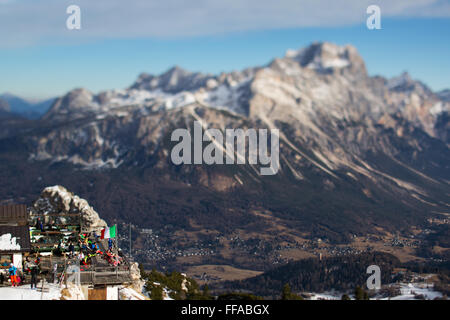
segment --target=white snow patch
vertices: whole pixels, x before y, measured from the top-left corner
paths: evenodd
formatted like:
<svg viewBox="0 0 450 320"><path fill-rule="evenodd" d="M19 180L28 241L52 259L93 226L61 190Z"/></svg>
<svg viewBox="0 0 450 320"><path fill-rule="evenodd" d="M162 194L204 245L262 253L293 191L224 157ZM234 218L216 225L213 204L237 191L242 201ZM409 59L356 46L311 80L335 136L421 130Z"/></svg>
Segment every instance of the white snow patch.
<svg viewBox="0 0 450 320"><path fill-rule="evenodd" d="M319 294L314 294L311 296L311 300L340 300L341 298L341 296L333 295L334 294L322 293L317 293Z"/></svg>
<svg viewBox="0 0 450 320"><path fill-rule="evenodd" d="M441 102L436 102L429 110L430 114L434 116L436 116L446 111L449 111L448 104L445 104Z"/></svg>
<svg viewBox="0 0 450 320"><path fill-rule="evenodd" d="M17 241L16 237L11 237L13 236L9 233L8 233L0 236L0 250L19 250L21 249L20 244L17 243Z"/></svg>
<svg viewBox="0 0 450 320"><path fill-rule="evenodd" d="M436 298L442 298L442 293L433 290L433 285L424 283L401 283L400 289L401 295L391 298L391 300L415 300L415 295L421 295L427 300L432 300Z"/></svg>

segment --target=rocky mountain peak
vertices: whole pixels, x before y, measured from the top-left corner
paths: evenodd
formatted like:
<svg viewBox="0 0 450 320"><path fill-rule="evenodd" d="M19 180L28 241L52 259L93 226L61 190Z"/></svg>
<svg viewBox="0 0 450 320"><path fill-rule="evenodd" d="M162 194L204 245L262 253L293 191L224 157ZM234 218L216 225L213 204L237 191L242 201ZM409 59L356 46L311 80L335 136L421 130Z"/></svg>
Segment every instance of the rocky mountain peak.
<svg viewBox="0 0 450 320"><path fill-rule="evenodd" d="M419 81L413 79L408 72L404 72L398 76L392 78L388 80L386 85L390 90L398 92L404 92L406 93L414 91L421 95L432 95L433 93L426 85Z"/></svg>
<svg viewBox="0 0 450 320"><path fill-rule="evenodd" d="M91 99L93 95L91 92L84 88L77 88L67 93L64 97L64 99L68 100L70 102L81 102L84 100Z"/></svg>
<svg viewBox="0 0 450 320"><path fill-rule="evenodd" d="M52 118L56 115L62 116L66 116L69 114L85 111L92 107L93 94L89 91L83 88L78 88L69 92L65 95L57 99L53 104L48 111L43 117L43 119L47 119Z"/></svg>
<svg viewBox="0 0 450 320"><path fill-rule="evenodd" d="M192 91L205 86L209 79L213 78L213 76L195 72L188 71L178 66L174 66L165 72L157 76L146 73L142 73L134 84L129 89L147 90L150 91L158 90L169 93L177 93L183 91Z"/></svg>
<svg viewBox="0 0 450 320"><path fill-rule="evenodd" d="M324 42L316 42L307 47L297 50L288 50L286 53L285 58L291 59L297 61L303 67L316 70L316 71L328 73L334 70L344 69L348 69L366 74L366 70L364 62L362 58L359 54L356 48L350 45L340 46L332 43Z"/></svg>

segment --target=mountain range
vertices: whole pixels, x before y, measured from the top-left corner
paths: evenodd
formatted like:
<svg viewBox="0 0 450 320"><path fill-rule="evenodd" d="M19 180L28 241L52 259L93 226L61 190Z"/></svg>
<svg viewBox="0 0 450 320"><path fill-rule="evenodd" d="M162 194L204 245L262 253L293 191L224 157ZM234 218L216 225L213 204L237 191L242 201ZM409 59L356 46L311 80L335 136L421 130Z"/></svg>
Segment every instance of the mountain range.
<svg viewBox="0 0 450 320"><path fill-rule="evenodd" d="M364 61L354 46L319 42L298 50L288 50L284 57L276 58L266 65L217 75L189 72L177 66L160 75L143 73L127 89L106 91L95 94L83 88L75 89L56 99L46 113L38 119L3 119L0 131L0 164L3 184L0 188L0 200L31 203L46 185L62 185L87 199L108 223L115 221L131 222L142 227L166 230L165 241L178 248L188 247L203 240L209 242L241 232L247 239L258 239L272 245L265 255L253 255L222 242L214 254L196 261L263 269L265 264L276 260L278 244L318 239L331 244L352 243L356 237L370 235L382 236L397 233L408 237L425 228L429 219L449 219L450 155L449 97L448 90L436 93L406 72L392 79L368 75ZM230 128L263 128L280 130L280 170L276 176L260 176L258 165L175 165L170 161L171 134L177 127L192 130L194 121L201 121L205 127L223 130Z"/></svg>
<svg viewBox="0 0 450 320"><path fill-rule="evenodd" d="M3 111L7 111L12 115L16 115L24 117L28 119L37 119L46 113L55 100L55 98L41 100L31 101L9 93L5 93L0 96L0 110L2 110L2 105L7 106L8 104L8 108L4 108Z"/></svg>

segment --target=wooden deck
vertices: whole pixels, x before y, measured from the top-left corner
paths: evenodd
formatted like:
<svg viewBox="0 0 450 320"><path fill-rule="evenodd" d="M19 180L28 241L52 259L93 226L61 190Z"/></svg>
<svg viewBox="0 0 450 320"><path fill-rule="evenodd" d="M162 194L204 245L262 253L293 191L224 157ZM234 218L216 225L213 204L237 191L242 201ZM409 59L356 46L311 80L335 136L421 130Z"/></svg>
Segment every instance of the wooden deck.
<svg viewBox="0 0 450 320"><path fill-rule="evenodd" d="M92 258L93 264L86 266L81 265L80 278L81 284L106 285L129 283L132 281L130 273L129 263L125 259L125 263L117 267L109 265L107 261L99 257ZM41 257L40 268L46 278L50 280L52 276L53 266L56 262L58 266L57 272L59 280L62 272L64 272L69 264L76 262L73 260L65 259L62 257L57 257L46 256Z"/></svg>

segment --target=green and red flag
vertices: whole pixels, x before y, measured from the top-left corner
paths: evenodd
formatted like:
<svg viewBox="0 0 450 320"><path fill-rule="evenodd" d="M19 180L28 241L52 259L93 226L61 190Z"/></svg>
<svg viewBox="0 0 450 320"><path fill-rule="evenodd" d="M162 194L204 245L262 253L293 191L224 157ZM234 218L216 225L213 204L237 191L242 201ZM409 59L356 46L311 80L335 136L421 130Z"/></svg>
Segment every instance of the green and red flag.
<svg viewBox="0 0 450 320"><path fill-rule="evenodd" d="M101 232L101 239L105 239L114 238L116 237L116 225L113 225L115 226L104 228Z"/></svg>

